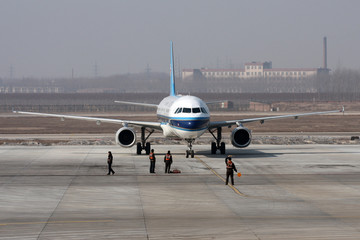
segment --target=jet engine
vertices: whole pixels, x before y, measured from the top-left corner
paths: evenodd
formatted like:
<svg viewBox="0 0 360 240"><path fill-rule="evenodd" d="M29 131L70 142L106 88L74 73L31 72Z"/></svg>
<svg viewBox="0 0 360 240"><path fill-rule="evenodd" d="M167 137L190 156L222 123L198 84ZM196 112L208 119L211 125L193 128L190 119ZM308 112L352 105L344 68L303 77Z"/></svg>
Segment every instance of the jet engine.
<svg viewBox="0 0 360 240"><path fill-rule="evenodd" d="M133 128L123 127L116 132L116 143L123 147L131 147L135 144L136 140L136 134Z"/></svg>
<svg viewBox="0 0 360 240"><path fill-rule="evenodd" d="M233 146L240 148L244 148L248 146L251 142L252 137L251 135L251 131L248 129L244 127L241 126L234 129L231 134L231 141Z"/></svg>

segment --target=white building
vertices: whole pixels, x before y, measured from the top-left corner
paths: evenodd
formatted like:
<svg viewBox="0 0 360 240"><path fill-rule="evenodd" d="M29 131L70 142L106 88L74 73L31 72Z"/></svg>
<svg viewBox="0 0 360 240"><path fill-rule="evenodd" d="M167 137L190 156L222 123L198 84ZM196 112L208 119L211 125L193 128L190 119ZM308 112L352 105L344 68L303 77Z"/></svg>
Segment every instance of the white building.
<svg viewBox="0 0 360 240"><path fill-rule="evenodd" d="M199 77L199 76L207 78L239 78L243 79L256 78L281 78L296 79L300 79L317 76L321 72L328 72L328 69L316 68L272 68L272 62L253 62L249 63L246 63L244 69L208 69L204 68L200 69L184 69L182 72L182 78L185 79L190 77L193 78Z"/></svg>

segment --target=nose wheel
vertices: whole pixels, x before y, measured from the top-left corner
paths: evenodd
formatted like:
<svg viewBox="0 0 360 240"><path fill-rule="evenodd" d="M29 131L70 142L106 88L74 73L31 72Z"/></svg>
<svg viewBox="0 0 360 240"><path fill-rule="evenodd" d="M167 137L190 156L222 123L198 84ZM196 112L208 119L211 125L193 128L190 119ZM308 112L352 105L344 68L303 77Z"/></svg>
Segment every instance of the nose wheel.
<svg viewBox="0 0 360 240"><path fill-rule="evenodd" d="M190 155L192 159L193 157L194 159L194 150L186 150L186 158L189 158Z"/></svg>
<svg viewBox="0 0 360 240"><path fill-rule="evenodd" d="M189 156L192 158L194 158L194 150L192 148L192 144L194 141L194 139L186 139L186 140L188 143L188 150L186 150L186 158L189 158Z"/></svg>

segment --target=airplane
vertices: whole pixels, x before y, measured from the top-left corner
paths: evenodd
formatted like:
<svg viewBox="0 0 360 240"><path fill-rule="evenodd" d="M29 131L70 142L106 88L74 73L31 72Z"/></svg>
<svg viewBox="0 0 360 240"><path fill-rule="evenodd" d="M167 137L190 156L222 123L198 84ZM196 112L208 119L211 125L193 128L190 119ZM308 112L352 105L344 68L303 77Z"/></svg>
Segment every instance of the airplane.
<svg viewBox="0 0 360 240"><path fill-rule="evenodd" d="M122 147L128 148L136 145L136 152L139 156L144 149L146 154L150 153L151 144L147 140L155 130L162 131L164 137L184 140L187 142L188 150L186 150L186 158L190 157L194 158L193 142L207 131L213 136L214 140L211 144L211 154L215 154L219 150L221 154L225 154L225 142L222 142L222 128L236 126L232 132L230 137L232 145L238 148L244 148L250 145L252 139L251 130L242 125L246 123L258 121L262 124L266 121L287 118L293 118L297 119L301 116L305 116L344 112L344 107L340 110L304 113L297 114L234 120L222 121L211 121L208 105L220 102L205 102L196 96L184 95L186 96L176 94L175 85L173 44L171 40L170 45L170 94L166 97L158 104L141 103L121 101L115 101L116 103L137 105L151 107L157 109L158 122L138 121L113 119L93 117L42 113L34 112L13 111L14 113L43 116L46 117L58 117L62 120L67 118L72 119L92 121L99 125L103 122L123 125L115 134L116 143ZM140 128L141 133L140 142L136 142L137 138L134 127Z"/></svg>

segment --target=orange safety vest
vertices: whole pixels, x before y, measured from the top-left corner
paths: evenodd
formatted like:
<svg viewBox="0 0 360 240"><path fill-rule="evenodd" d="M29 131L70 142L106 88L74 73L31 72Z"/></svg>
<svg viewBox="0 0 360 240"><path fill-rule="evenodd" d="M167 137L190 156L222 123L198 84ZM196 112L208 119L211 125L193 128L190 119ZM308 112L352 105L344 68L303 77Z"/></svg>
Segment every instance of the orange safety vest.
<svg viewBox="0 0 360 240"><path fill-rule="evenodd" d="M232 163L230 164L228 163L226 167L229 169L232 169L233 168L233 164Z"/></svg>
<svg viewBox="0 0 360 240"><path fill-rule="evenodd" d="M149 160L154 160L155 158L154 157L154 153L150 153L149 158L151 159Z"/></svg>
<svg viewBox="0 0 360 240"><path fill-rule="evenodd" d="M171 155L170 154L166 154L166 159L164 160L169 161L171 158L170 159Z"/></svg>

